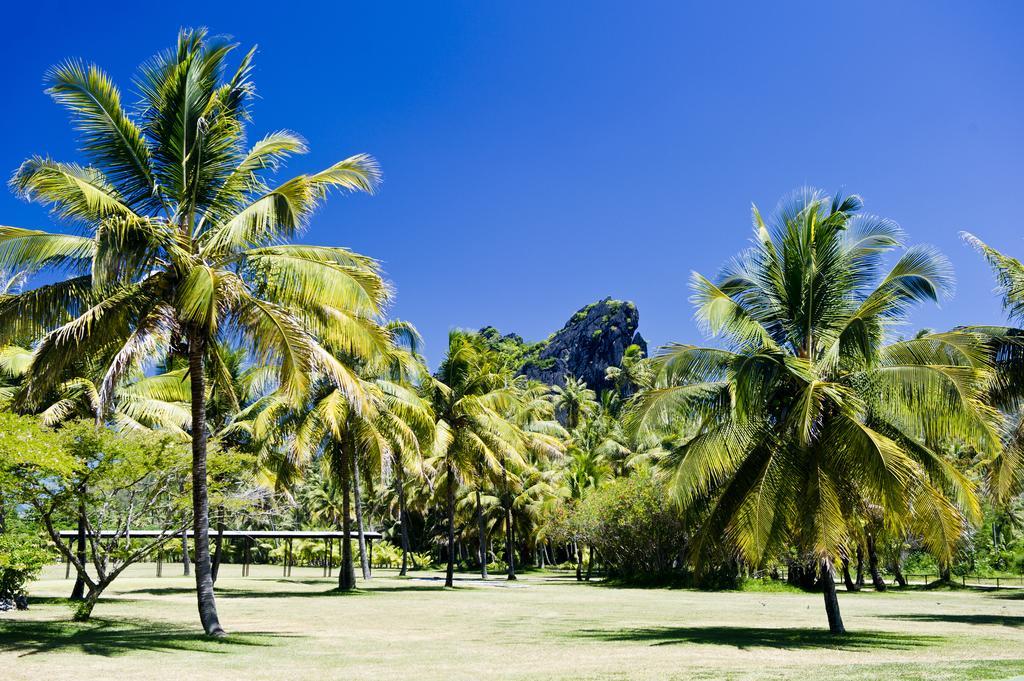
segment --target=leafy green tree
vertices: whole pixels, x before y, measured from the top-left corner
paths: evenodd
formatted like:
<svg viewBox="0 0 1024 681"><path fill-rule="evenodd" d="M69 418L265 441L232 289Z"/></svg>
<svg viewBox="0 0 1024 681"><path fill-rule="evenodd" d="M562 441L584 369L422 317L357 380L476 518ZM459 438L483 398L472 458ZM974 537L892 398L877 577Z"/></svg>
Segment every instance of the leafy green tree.
<svg viewBox="0 0 1024 681"><path fill-rule="evenodd" d="M753 564L761 564L790 544L820 567L830 631L844 633L833 577L833 563L848 545L851 521L860 502L875 504L893 526L904 526L915 516L928 518L926 540L952 547L980 511L972 483L938 452L942 444L956 437L991 455L999 450L998 416L984 401L991 374L983 337L969 333L938 333L886 345L886 331L904 320L913 304L937 300L952 284L949 262L930 247L901 248L902 233L892 221L864 214L859 197L829 196L803 189L781 204L768 224L754 208L754 245L728 264L715 282L695 273L692 280L697 317L708 333L726 339L726 348L671 345L656 359L657 387L639 394L630 417L631 428L642 437L666 437L666 451L660 459L671 492L684 506L703 505L707 511L696 541L696 555L707 554L724 538ZM888 273L882 269L884 256L895 251L899 254Z"/></svg>
<svg viewBox="0 0 1024 681"><path fill-rule="evenodd" d="M129 439L105 429L97 429L90 421L76 421L66 425L54 434L56 455L65 459L58 474L52 466L26 466L21 469L15 488L22 504L31 509L32 515L45 529L58 552L73 565L88 592L75 614L75 620L87 620L102 592L127 568L175 536L180 523L174 521L189 510L179 489L188 472L187 445L167 435L135 436ZM80 514L84 521L85 533L92 550L92 569L60 534L62 520ZM154 521L166 530L160 537L145 540L131 539L131 530Z"/></svg>
<svg viewBox="0 0 1024 681"><path fill-rule="evenodd" d="M47 76L51 96L70 111L88 166L32 157L16 173L11 184L20 195L52 206L57 217L84 230L81 236L7 227L0 229L0 269L64 268L74 276L0 299L0 340L16 339L40 326L50 329L36 348L26 384L28 399L38 398L63 379L65 366L76 357L110 356L99 396L104 403L123 376L156 351L161 338L170 337L170 353L188 358L191 394L193 504L197 597L201 622L207 635L223 635L214 597L208 534L206 376L229 392L217 339L238 339L258 364L278 360L280 383L291 397L301 398L313 373L335 374L339 385L352 385L350 372L323 349L317 339L348 345L354 354L367 349L367 332L358 319L377 312L387 293L375 262L341 248L289 244L331 188L371 192L380 176L372 158L358 154L319 172L270 185L267 177L289 156L306 151L305 142L289 131L274 132L247 148L245 132L252 96L252 50L231 71L227 64L235 45L201 31L184 30L173 49L160 53L141 67L136 82L141 103L131 112L122 106L120 92L101 69L72 60L54 68Z"/></svg>

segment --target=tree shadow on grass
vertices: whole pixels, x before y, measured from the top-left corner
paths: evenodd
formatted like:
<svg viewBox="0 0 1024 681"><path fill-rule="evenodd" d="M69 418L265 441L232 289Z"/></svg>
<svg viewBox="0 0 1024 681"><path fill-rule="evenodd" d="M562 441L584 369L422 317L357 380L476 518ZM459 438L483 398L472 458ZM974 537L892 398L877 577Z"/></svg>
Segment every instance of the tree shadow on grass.
<svg viewBox="0 0 1024 681"><path fill-rule="evenodd" d="M367 596L379 592L417 592L440 591L444 589L440 586L432 585L413 586L397 585L375 585L369 588L360 588L350 591L340 591L336 588L332 587L322 590L271 590L224 588L219 587L214 590L218 598L230 599L295 598L342 597ZM158 596L183 595L194 595L194 587L153 587L125 591L118 595L144 594Z"/></svg>
<svg viewBox="0 0 1024 681"><path fill-rule="evenodd" d="M990 597L1005 600L1024 600L1024 589L1020 590L1016 590L999 592L992 592Z"/></svg>
<svg viewBox="0 0 1024 681"><path fill-rule="evenodd" d="M139 620L110 620L95 618L85 623L61 621L28 621L0 620L0 652L14 652L24 656L50 652L71 651L106 657L114 657L140 651L190 651L221 654L228 653L233 648L271 646L271 639L281 635L261 632L234 634L221 638L210 638L196 631L196 627L185 627L162 622Z"/></svg>
<svg viewBox="0 0 1024 681"><path fill-rule="evenodd" d="M936 636L921 636L875 631L859 631L836 637L823 629L799 628L713 627L656 627L610 630L581 630L571 635L607 641L648 643L653 646L693 643L700 644L727 645L742 649L753 648L801 649L868 650L905 650L937 643L944 639Z"/></svg>
<svg viewBox="0 0 1024 681"><path fill-rule="evenodd" d="M888 619L925 622L956 623L986 625L1001 625L1009 627L1024 627L1024 616L991 614L899 614L883 616Z"/></svg>

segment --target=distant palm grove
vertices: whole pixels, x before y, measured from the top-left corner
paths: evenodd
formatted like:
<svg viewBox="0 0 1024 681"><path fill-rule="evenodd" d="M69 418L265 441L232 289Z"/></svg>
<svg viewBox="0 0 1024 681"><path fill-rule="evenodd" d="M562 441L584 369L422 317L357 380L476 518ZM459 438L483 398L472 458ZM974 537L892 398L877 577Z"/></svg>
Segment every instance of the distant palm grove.
<svg viewBox="0 0 1024 681"><path fill-rule="evenodd" d="M216 580L222 563L291 561L337 571L337 589L353 590L381 564L411 572L439 567L449 588L461 571L480 579L514 580L526 570L559 569L579 581L726 589L750 580L779 581L822 594L829 631L845 634L838 590L884 589L916 572L950 583L963 574L1024 572L1021 401L1024 396L1024 331L967 320L950 330L915 330L913 310L952 295L953 271L943 254L910 239L894 221L867 213L861 197L800 188L767 214L754 209L750 245L713 276L690 274L691 304L709 346L672 344L650 353L629 345L599 383L568 374L552 385L526 379L523 366L538 362L537 347L492 332L452 331L440 362L429 370L415 324L388 316L393 291L375 257L299 239L321 203L349 192L373 193L383 178L373 156L356 152L315 173L281 179L288 158L306 151L304 139L287 129L249 139L253 54L202 31L182 31L176 45L140 66L129 100L99 67L69 60L46 74L47 93L68 112L80 143L81 159L27 158L9 183L21 198L51 208L54 231L0 226L0 600L20 601L43 565L66 561L74 582L75 618L88 620L105 590L127 566L142 561L176 562L194 575L199 620L205 634L222 637L231 625L218 617ZM1024 321L1024 265L965 233L964 241L990 263L1009 319ZM338 530L353 540L233 543L222 532L244 530Z"/></svg>

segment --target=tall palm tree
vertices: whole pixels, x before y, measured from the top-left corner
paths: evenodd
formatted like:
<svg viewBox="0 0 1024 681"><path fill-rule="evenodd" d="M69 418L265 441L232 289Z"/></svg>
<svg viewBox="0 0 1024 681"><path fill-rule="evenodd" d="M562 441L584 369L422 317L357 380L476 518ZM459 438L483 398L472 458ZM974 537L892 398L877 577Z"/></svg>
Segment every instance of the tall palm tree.
<svg viewBox="0 0 1024 681"><path fill-rule="evenodd" d="M433 408L435 419L435 432L430 458L431 467L443 476L442 485L446 507L448 555L445 586L452 587L455 561L455 502L457 489L463 480L481 475L483 471L498 474L503 470L503 461L520 461L525 441L522 431L505 416L517 398L516 391L508 385L510 377L497 364L475 334L457 330L450 333L447 353L435 376L424 381L424 391ZM485 541L481 527L481 544Z"/></svg>
<svg viewBox="0 0 1024 681"><path fill-rule="evenodd" d="M992 339L997 369L990 394L990 401L1010 417L1011 429L1006 446L990 463L988 474L988 488L995 502L1004 508L1024 486L1024 419L1020 418L1024 410L1024 329L1004 326L967 327ZM1024 265L1019 260L992 248L972 234L962 233L963 238L987 260L996 276L997 288L1002 298L1003 307L1012 322L1020 324L1024 321Z"/></svg>
<svg viewBox="0 0 1024 681"><path fill-rule="evenodd" d="M295 413L294 436L291 442L291 459L299 467L318 453L333 477L340 485L343 503L342 524L346 539L342 543L342 562L339 574L339 590L354 589L354 568L348 536L351 531L350 508L351 483L356 481L355 467L357 458L374 465L383 477L388 477L397 450L418 450L432 435L433 419L428 403L409 387L391 379L389 375L395 364L413 362L407 353L394 345L394 333L384 330L390 350L383 348L376 363L365 362L352 368L356 386L346 388L327 378L316 379L309 392L305 405ZM361 396L359 408L353 406L348 396L355 389ZM365 562L366 551L362 543L360 547Z"/></svg>
<svg viewBox="0 0 1024 681"><path fill-rule="evenodd" d="M862 213L859 197L828 197L815 190L801 190L782 203L767 225L755 208L753 246L727 265L715 282L695 273L692 280L697 317L709 334L725 338L727 348L670 345L656 360L659 386L640 394L629 417L632 429L642 436L676 435L660 463L679 503L704 506L706 515L696 542L697 555L706 555L723 536L750 563L761 564L786 545L794 545L820 567L830 631L844 632L833 580L833 564L849 541L848 520L861 500L876 505L894 527L907 524L915 512L928 515L935 537L952 545L980 510L970 481L936 451L949 438L959 438L990 454L1000 448L995 412L983 402L990 373L982 337L968 333L940 333L886 345L886 334L917 302L937 300L951 285L950 265L930 247L901 248L902 233L894 222ZM902 250L890 271L883 273L883 255Z"/></svg>
<svg viewBox="0 0 1024 681"><path fill-rule="evenodd" d="M558 413L564 415L566 428L571 431L576 429L582 420L591 414L597 406L597 398L595 392L587 387L585 382L571 375L566 375L563 386L552 386L552 399Z"/></svg>
<svg viewBox="0 0 1024 681"><path fill-rule="evenodd" d="M214 598L208 534L206 387L207 368L220 384L223 364L216 339L236 338L249 349L256 363L278 357L281 383L286 393L298 400L314 372L334 374L341 385L353 385L349 371L321 347L316 338L345 339L355 353L366 349L365 332L352 317L377 312L387 292L374 261L341 248L287 244L305 225L316 206L332 188L371 192L380 176L372 158L358 154L317 173L301 175L272 187L266 178L289 156L306 151L305 142L289 131L271 133L248 148L244 137L252 91L252 50L230 71L227 62L236 45L200 30L184 30L174 47L143 64L136 81L141 102L132 113L122 106L120 92L101 69L72 60L54 68L47 76L51 96L70 111L88 166L32 157L16 172L11 185L23 196L52 206L57 217L82 229L79 235L0 227L0 269L65 268L75 276L0 299L0 341L18 337L26 326L40 324L51 330L36 347L27 386L30 400L58 382L69 359L113 349L99 397L106 401L122 376L153 350L153 338L169 334L172 353L188 358L192 413L193 493L197 598L201 622L207 635L223 635Z"/></svg>

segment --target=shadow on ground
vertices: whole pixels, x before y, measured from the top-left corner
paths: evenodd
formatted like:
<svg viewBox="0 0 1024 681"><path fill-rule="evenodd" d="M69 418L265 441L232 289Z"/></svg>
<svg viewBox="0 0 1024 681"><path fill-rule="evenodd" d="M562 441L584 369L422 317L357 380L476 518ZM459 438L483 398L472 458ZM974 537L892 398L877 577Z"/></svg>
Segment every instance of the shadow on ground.
<svg viewBox="0 0 1024 681"><path fill-rule="evenodd" d="M1001 625L1009 627L1024 627L1024 616L991 614L899 614L883 616L890 619L909 621L970 624L985 625Z"/></svg>
<svg viewBox="0 0 1024 681"><path fill-rule="evenodd" d="M390 592L422 592L443 590L441 586L431 585L374 585L368 588L358 588L353 591L342 592L332 587L321 590L262 590L219 587L214 590L218 598L232 599L241 598L293 598L314 597L318 598L335 596L342 597L362 596ZM116 597L129 596L136 594L143 594L159 596L186 595L194 595L195 591L193 587L154 587L123 591Z"/></svg>
<svg viewBox="0 0 1024 681"><path fill-rule="evenodd" d="M272 639L281 636L262 632L239 634L217 639L209 638L197 632L195 627L183 627L161 622L140 620L108 620L96 618L86 623L28 620L24 621L0 620L0 652L15 652L24 656L50 652L70 651L107 657L113 657L140 651L192 651L214 653L228 653L233 647L272 646Z"/></svg>
<svg viewBox="0 0 1024 681"><path fill-rule="evenodd" d="M816 648L842 650L904 650L938 643L942 641L942 637L908 635L891 632L869 631L854 632L841 636L834 636L826 630L806 628L721 627L656 627L610 630L584 630L573 632L572 636L608 641L647 643L654 646L680 644L704 644L727 645L742 649L758 647L784 649L811 649Z"/></svg>

